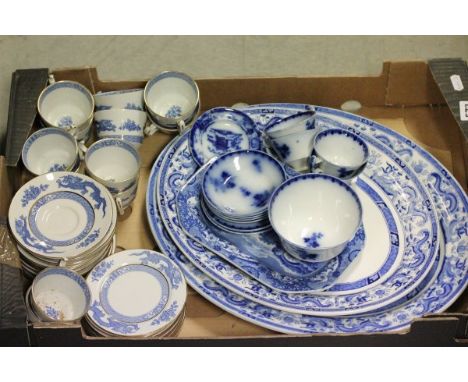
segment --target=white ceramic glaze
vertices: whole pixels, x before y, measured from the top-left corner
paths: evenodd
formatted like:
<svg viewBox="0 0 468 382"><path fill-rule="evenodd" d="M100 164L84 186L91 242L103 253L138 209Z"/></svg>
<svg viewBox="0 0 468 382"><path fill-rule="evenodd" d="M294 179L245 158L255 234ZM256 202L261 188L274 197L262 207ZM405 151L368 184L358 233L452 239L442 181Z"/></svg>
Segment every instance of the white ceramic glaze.
<svg viewBox="0 0 468 382"><path fill-rule="evenodd" d="M146 85L144 91L144 100L147 110L150 114L153 121L162 127L171 128L177 127L181 120L186 124L191 120L199 105L199 92L198 87L194 80L186 74L172 71L168 71L160 74L149 81Z"/></svg>
<svg viewBox="0 0 468 382"><path fill-rule="evenodd" d="M147 119L147 115L145 112L137 110L115 109L110 109L106 110L97 111L94 115L96 130L98 138L116 138L124 140L138 147L143 143L144 131Z"/></svg>
<svg viewBox="0 0 468 382"><path fill-rule="evenodd" d="M312 153L309 160L310 172L321 172L347 180L351 179L359 175L365 168L369 154L369 150L366 143L357 135L342 129L328 129L319 133L315 136Z"/></svg>
<svg viewBox="0 0 468 382"><path fill-rule="evenodd" d="M77 82L71 81L60 81L52 84L43 90L38 99L37 105L38 111L42 121L46 126L63 128L71 131L73 135L80 139L83 132L89 128L92 122L94 107L94 100L92 95L87 88Z"/></svg>
<svg viewBox="0 0 468 382"><path fill-rule="evenodd" d="M78 154L78 146L74 137L64 130L55 128L44 128L32 134L26 141L22 150L22 159L25 166L32 174L39 175L55 171L66 171L73 170L74 166L79 159Z"/></svg>
<svg viewBox="0 0 468 382"><path fill-rule="evenodd" d="M78 320L85 314L89 307L90 301L90 293L89 288L85 280L77 273L65 268L55 267L53 268L48 268L38 274L33 282L31 292L31 302L35 311L40 318L46 321L67 321Z"/></svg>
<svg viewBox="0 0 468 382"><path fill-rule="evenodd" d="M313 148L313 140L319 129L315 125L315 112L309 111L294 115L279 121L267 127L264 131L264 136L267 143L274 151L279 158L286 163L297 170L301 171L307 169L307 160Z"/></svg>
<svg viewBox="0 0 468 382"><path fill-rule="evenodd" d="M124 89L126 90L121 90L106 92L99 92L94 95L94 98L96 106L96 110L118 109L135 110L144 111L143 89Z"/></svg>
<svg viewBox="0 0 468 382"><path fill-rule="evenodd" d="M214 211L218 211L222 214L237 216L244 218L260 215L267 210L268 201L271 194L286 178L284 170L279 162L268 154L253 150L242 150L226 154L214 160L205 173L202 184L203 194L208 206Z"/></svg>
<svg viewBox="0 0 468 382"><path fill-rule="evenodd" d="M269 216L272 227L280 237L287 251L301 251L307 254L327 254L331 257L338 254L354 236L362 220L362 207L357 195L352 189L339 179L327 175L311 174L297 176L287 181L276 190L271 198L269 208Z"/></svg>

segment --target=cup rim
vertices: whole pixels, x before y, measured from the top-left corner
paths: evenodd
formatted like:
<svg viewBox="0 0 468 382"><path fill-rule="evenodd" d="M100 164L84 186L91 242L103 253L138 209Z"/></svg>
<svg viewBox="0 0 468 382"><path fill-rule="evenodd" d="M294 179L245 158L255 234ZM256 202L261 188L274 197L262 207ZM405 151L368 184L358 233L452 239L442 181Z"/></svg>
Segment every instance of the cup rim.
<svg viewBox="0 0 468 382"><path fill-rule="evenodd" d="M194 79L186 73L179 71L175 71L167 70L169 71L164 71L151 78L145 85L143 93L143 100L147 110L149 114L154 114L156 119L159 119L167 121L171 123L177 124L178 121L190 119L194 113L197 109L200 102L200 93L198 85ZM169 118L164 116L157 113L149 106L148 102L147 97L149 90L149 84L154 80L158 79L157 78L169 74L175 74L180 76L187 80L193 84L196 90L196 104L194 108L189 112L177 118Z"/></svg>
<svg viewBox="0 0 468 382"><path fill-rule="evenodd" d="M268 217L272 228L279 237L294 248L298 248L302 250L311 251L309 250L323 251L333 249L346 244L355 236L362 223L362 204L356 192L344 181L336 177L325 174L320 174L309 173L296 176L287 180L282 184L272 193L268 206ZM323 247L312 248L305 246L293 242L283 236L274 223L272 216L272 207L280 192L293 183L297 181L312 179L316 179L321 178L336 183L350 193L358 206L358 221L352 235L347 239L331 246Z"/></svg>
<svg viewBox="0 0 468 382"><path fill-rule="evenodd" d="M93 143L87 150L84 158L85 168L90 174L90 175L107 188L106 183L108 182L95 174L89 167L87 162L89 157L89 153L92 147L104 141L116 141L128 147L132 151L136 154L137 160L137 168L136 173L132 176L123 180L121 180L115 183L124 183L132 180L139 177L140 170L141 164L141 157L137 149L130 143L122 139L116 138L102 138Z"/></svg>
<svg viewBox="0 0 468 382"><path fill-rule="evenodd" d="M138 93L139 91L143 92L144 90L144 88L133 88L131 89L125 89L115 90L103 92L99 92L94 94L93 97L103 97L116 95L132 93ZM127 110L131 110L133 109L129 109Z"/></svg>
<svg viewBox="0 0 468 382"><path fill-rule="evenodd" d="M36 305L34 298L35 293L35 289L37 289L37 283L49 272L58 270L63 273L69 273L75 277L75 282L78 283L84 295L85 299L85 306L83 314L77 318L70 320L51 320L54 321L73 321L81 319L82 316L85 315L88 310L91 303L91 294L90 289L84 277L77 272L70 269L66 267L54 266L44 268L44 269L38 273L34 278L30 288L31 290L30 294L31 298L31 302L38 311L39 309L39 314L45 314L39 306L36 307L37 303Z"/></svg>
<svg viewBox="0 0 468 382"><path fill-rule="evenodd" d="M70 83L77 84L83 88L89 95L92 103L91 108L91 112L82 124L84 124L91 119L91 123L94 115L95 103L94 97L90 90L85 86L79 82L71 80L61 80L48 85L41 92L37 100L36 106L38 113L43 120L52 127L61 128L53 124L44 117L41 111L40 102L43 97L45 92L51 87L57 84L66 83Z"/></svg>
<svg viewBox="0 0 468 382"><path fill-rule="evenodd" d="M280 171L283 177L283 179L279 186L284 183L287 178L286 172L282 163L275 158L271 155L260 150L248 149L243 149L245 150L240 150L229 152L218 157L208 166L204 172L203 177L201 183L201 187L203 198L209 203L213 206L217 205L207 196L205 188L206 180L209 173L213 168L216 163L219 163L227 158L235 155L253 153L264 157L275 165ZM269 203L268 201L265 207L255 212L255 214L260 213L267 210ZM249 216L249 214L230 213L231 216L236 216L240 217L245 216ZM269 201L274 193L276 189L269 195Z"/></svg>
<svg viewBox="0 0 468 382"><path fill-rule="evenodd" d="M38 174L30 169L27 163L26 156L25 158L26 153L25 150L26 146L31 139L37 135L45 134L49 133L55 133L59 134L64 135L68 138L74 143L75 151L75 159L71 165L67 167L68 168L64 171L68 171L73 168L76 163L77 159L79 156L79 149L78 145L77 140L73 135L64 129L56 127L45 127L47 128L42 128L38 130L29 136L23 145L21 155L22 160L24 165L29 172L33 174L38 176L44 174ZM34 143L35 142L30 142L30 148Z"/></svg>
<svg viewBox="0 0 468 382"><path fill-rule="evenodd" d="M275 127L276 127L281 124L281 123L290 121L295 119L300 118L306 115L309 117L304 119L306 120L316 116L316 112L312 110L308 110L306 111L300 112L289 116L279 120L270 125L264 129L264 133L266 134ZM290 134L286 134L284 135L288 135ZM294 133L289 133L292 134Z"/></svg>
<svg viewBox="0 0 468 382"><path fill-rule="evenodd" d="M361 137L354 133L344 129L340 128L332 128L330 129L326 129L318 132L313 139L312 152L314 152L323 160L332 165L336 167L353 168L360 168L363 164L367 163L369 155L369 149L367 144ZM350 137L357 142L363 148L364 154L363 160L357 165L349 166L351 165L343 165L337 164L324 157L323 154L318 151L316 145L318 140L324 135L336 133Z"/></svg>

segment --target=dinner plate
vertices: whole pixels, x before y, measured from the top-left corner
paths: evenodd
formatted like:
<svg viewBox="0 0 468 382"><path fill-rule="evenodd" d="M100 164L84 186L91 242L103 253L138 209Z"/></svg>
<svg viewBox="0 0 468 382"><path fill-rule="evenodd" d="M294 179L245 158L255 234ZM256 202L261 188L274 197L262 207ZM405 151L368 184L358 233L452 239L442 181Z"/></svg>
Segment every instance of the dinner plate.
<svg viewBox="0 0 468 382"><path fill-rule="evenodd" d="M261 303L275 308L303 314L326 315L345 315L359 313L377 309L399 299L416 287L429 271L437 253L437 220L426 191L409 168L401 164L398 157L378 141L365 137L370 147L370 164L365 174L380 187L385 187L383 190L402 218L402 223L405 233L404 242L405 248L401 262L388 279L382 283L376 283L370 288L355 292L349 291L341 295L321 295L306 293L295 294L278 292L252 278L220 257L212 257L204 247L188 238L182 230L177 219L175 198L179 190L197 169L187 146L187 133L173 142L166 156L171 158L164 161L157 181L159 209L169 233L176 244L191 261L216 281L237 293Z"/></svg>
<svg viewBox="0 0 468 382"><path fill-rule="evenodd" d="M178 266L166 256L156 252L147 250L126 250L118 253L99 263L90 273L87 278L91 293L91 306L87 316L95 325L104 331L115 335L136 336L146 336L164 330L172 324L182 311L186 301L186 286L184 278Z"/></svg>
<svg viewBox="0 0 468 382"><path fill-rule="evenodd" d="M432 309L444 309L461 293L467 282L456 291L457 295L440 293L434 287L439 280L444 269L447 264L443 245L436 259L435 265L420 285L402 299L388 306L382 311L357 316L326 318L290 313L264 306L234 293L217 283L196 267L180 252L171 239L164 226L157 207L156 194L156 181L162 160L171 146L167 146L156 161L151 171L146 198L148 220L155 240L160 249L178 263L185 275L187 282L199 293L209 301L226 311L240 318L257 325L283 333L350 333L392 331L407 328L415 318L437 311Z"/></svg>
<svg viewBox="0 0 468 382"><path fill-rule="evenodd" d="M65 172L56 172L39 176L26 183L15 195L9 208L9 220L11 228L16 240L31 253L50 259L76 256L90 250L97 245L102 242L113 226L112 197L104 187L87 176Z"/></svg>

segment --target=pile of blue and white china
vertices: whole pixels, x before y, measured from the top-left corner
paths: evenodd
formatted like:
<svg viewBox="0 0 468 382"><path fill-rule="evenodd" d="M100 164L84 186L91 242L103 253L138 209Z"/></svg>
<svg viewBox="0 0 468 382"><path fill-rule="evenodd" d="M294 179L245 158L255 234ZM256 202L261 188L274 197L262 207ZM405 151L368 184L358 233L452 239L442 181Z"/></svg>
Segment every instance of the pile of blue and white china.
<svg viewBox="0 0 468 382"><path fill-rule="evenodd" d="M154 251L140 249L123 251L115 254L99 263L90 273L87 278L91 296L90 308L85 318L91 328L98 334L109 337L118 336L125 336L135 338L160 336L171 336L178 332L185 317L186 285L182 272L178 266L166 256Z"/></svg>
<svg viewBox="0 0 468 382"><path fill-rule="evenodd" d="M115 236L117 212L112 196L106 188L89 177L80 174L58 171L39 176L26 183L13 197L9 210L9 220L12 234L16 241L22 264L23 271L31 278L47 267L64 266L80 274L86 274L100 261L115 250Z"/></svg>
<svg viewBox="0 0 468 382"><path fill-rule="evenodd" d="M405 330L416 317L443 311L456 300L468 283L467 221L468 201L466 194L450 173L426 151L397 133L371 120L334 109L297 104L263 104L232 109L219 107L202 114L191 128L169 143L154 163L147 189L147 216L155 239L160 249L180 266L189 285L215 305L247 321L282 333L352 333Z"/></svg>

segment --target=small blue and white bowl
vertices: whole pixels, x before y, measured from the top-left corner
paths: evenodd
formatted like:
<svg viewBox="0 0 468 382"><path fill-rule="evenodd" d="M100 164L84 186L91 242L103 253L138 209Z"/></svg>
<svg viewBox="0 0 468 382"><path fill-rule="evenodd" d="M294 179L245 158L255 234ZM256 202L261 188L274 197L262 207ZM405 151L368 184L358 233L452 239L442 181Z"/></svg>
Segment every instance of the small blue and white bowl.
<svg viewBox="0 0 468 382"><path fill-rule="evenodd" d="M269 217L271 225L280 238L285 250L293 256L299 259L307 259L311 261L325 261L331 259L341 253L356 233L362 221L362 208L359 198L353 189L340 179L328 175L318 174L305 174L290 179L277 188L271 197L269 205Z"/></svg>
<svg viewBox="0 0 468 382"><path fill-rule="evenodd" d="M77 141L71 134L64 130L56 128L43 128L32 134L26 141L22 150L22 160L27 170L34 175L41 175L49 172L62 171L75 171L80 164Z"/></svg>
<svg viewBox="0 0 468 382"><path fill-rule="evenodd" d="M77 273L69 269L61 267L50 267L40 272L33 281L31 289L30 301L33 308L38 317L44 321L73 321L81 319L89 309L90 305L90 291L85 279Z"/></svg>
<svg viewBox="0 0 468 382"><path fill-rule="evenodd" d="M41 93L37 102L37 109L43 125L47 127L56 127L68 130L78 140L84 139L88 133L92 124L94 108L94 98L88 89L80 83L72 81L60 81L52 84L45 88Z"/></svg>
<svg viewBox="0 0 468 382"><path fill-rule="evenodd" d="M95 102L97 111L103 110L114 109L120 109L131 110L144 111L143 89L125 89L121 90L106 92L99 92L94 95Z"/></svg>
<svg viewBox="0 0 468 382"><path fill-rule="evenodd" d="M144 136L144 130L147 119L147 115L145 112L137 110L115 109L105 110L97 111L94 115L97 135L99 139L106 138L117 138L128 142L138 147L142 144Z"/></svg>
<svg viewBox="0 0 468 382"><path fill-rule="evenodd" d="M197 120L191 129L189 139L189 147L193 157L199 166L201 166L215 156L219 156L229 152L248 149L255 150L261 149L261 143L260 136L257 132L255 122L246 114L240 111L229 108L219 107L210 110L202 114Z"/></svg>
<svg viewBox="0 0 468 382"><path fill-rule="evenodd" d="M314 139L313 149L309 161L309 168L312 173L323 173L337 177L348 181L358 176L364 169L367 163L369 155L369 150L367 145L362 138L355 134L339 128L324 130L317 134Z"/></svg>
<svg viewBox="0 0 468 382"><path fill-rule="evenodd" d="M205 172L202 182L202 195L208 208L219 217L229 217L237 221L262 220L267 213L269 199L273 191L287 178L283 166L273 157L263 152L254 150L241 150L226 154L214 160Z"/></svg>
<svg viewBox="0 0 468 382"><path fill-rule="evenodd" d="M285 118L267 127L263 133L265 141L281 160L293 168L299 171L307 170L308 166L307 162L313 146L313 140L316 134L319 130L315 123L315 112L311 111L306 111Z"/></svg>
<svg viewBox="0 0 468 382"><path fill-rule="evenodd" d="M165 71L147 82L143 93L144 103L151 118L159 127L176 129L181 127L185 128L193 118L199 107L199 90L197 84L191 77L184 73L173 71Z"/></svg>

